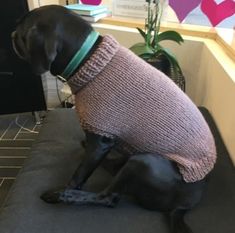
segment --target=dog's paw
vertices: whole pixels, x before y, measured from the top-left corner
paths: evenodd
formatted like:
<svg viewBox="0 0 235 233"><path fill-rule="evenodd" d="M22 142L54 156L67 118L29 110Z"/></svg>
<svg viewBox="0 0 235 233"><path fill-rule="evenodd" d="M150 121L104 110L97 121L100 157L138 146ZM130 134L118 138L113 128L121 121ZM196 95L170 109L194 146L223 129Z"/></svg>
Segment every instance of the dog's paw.
<svg viewBox="0 0 235 233"><path fill-rule="evenodd" d="M40 197L42 200L48 203L54 204L59 203L61 202L60 198L61 192L61 190L56 190L58 191L48 191L42 194Z"/></svg>
<svg viewBox="0 0 235 233"><path fill-rule="evenodd" d="M109 201L108 207L111 207L112 208L116 206L120 200L120 195L116 193L112 193L114 194L111 194L110 199L110 203Z"/></svg>
<svg viewBox="0 0 235 233"><path fill-rule="evenodd" d="M101 203L108 207L114 208L118 203L120 200L120 195L117 193L112 193L108 195L104 193L100 193L98 196L98 199L100 202Z"/></svg>

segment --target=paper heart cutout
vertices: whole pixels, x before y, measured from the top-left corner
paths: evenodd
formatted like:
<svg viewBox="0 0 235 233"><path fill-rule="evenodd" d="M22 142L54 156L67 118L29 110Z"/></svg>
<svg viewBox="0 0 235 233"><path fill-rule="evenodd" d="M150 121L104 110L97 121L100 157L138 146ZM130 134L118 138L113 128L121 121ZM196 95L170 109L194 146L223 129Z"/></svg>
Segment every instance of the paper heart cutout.
<svg viewBox="0 0 235 233"><path fill-rule="evenodd" d="M200 4L202 0L169 0L169 4L171 7L175 12L180 22L182 22L190 12L194 10Z"/></svg>
<svg viewBox="0 0 235 233"><path fill-rule="evenodd" d="M93 5L99 5L100 4L102 0L82 0L80 1L84 4Z"/></svg>
<svg viewBox="0 0 235 233"><path fill-rule="evenodd" d="M207 16L213 27L217 25L225 19L235 14L235 1L233 0L226 0L218 4L213 0L202 0L201 7L202 12Z"/></svg>

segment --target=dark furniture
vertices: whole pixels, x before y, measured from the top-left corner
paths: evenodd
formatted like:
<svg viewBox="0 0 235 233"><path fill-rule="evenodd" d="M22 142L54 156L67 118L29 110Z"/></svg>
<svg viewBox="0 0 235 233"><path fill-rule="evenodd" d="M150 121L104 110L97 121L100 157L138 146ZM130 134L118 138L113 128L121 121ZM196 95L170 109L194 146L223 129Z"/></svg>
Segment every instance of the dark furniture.
<svg viewBox="0 0 235 233"><path fill-rule="evenodd" d="M15 29L17 20L30 10L28 10L27 0L8 0L6 1L1 1L0 14L0 114L23 112L38 111L46 109L46 103L43 88L41 77L33 74L28 64L18 58L14 52L12 47L11 40L11 34Z"/></svg>
<svg viewBox="0 0 235 233"><path fill-rule="evenodd" d="M120 201L116 208L109 208L93 206L75 206L60 204L53 205L44 203L40 198L40 194L50 189L65 185L71 177L77 166L81 160L83 150L80 143L84 136L79 124L75 111L71 109L60 109L49 112L46 118L40 132L39 138L32 148L31 155L24 165L11 189L7 199L0 213L0 228L2 233L114 233L169 233L164 216L160 213L143 209L133 202L125 198ZM218 153L218 160L215 168L211 175L207 190L201 204L186 216L186 220L192 228L194 233L231 233L235 232L235 188L234 184L235 178L235 171L216 128L208 113L209 112L203 111L212 129L215 136ZM111 177L105 170L99 167L87 182L86 189L99 191L110 182Z"/></svg>

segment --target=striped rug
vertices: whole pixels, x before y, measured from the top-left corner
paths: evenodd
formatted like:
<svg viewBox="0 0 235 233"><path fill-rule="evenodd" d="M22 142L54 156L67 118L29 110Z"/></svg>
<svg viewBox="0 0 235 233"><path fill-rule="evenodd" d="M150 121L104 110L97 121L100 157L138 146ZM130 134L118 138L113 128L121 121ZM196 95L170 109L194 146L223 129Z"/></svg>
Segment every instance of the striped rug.
<svg viewBox="0 0 235 233"><path fill-rule="evenodd" d="M41 125L36 125L34 116L30 113L24 113L26 114L8 115L4 115L0 116L0 206L1 206L8 192L24 162L28 155L29 155L32 144L37 137L38 133L40 129Z"/></svg>

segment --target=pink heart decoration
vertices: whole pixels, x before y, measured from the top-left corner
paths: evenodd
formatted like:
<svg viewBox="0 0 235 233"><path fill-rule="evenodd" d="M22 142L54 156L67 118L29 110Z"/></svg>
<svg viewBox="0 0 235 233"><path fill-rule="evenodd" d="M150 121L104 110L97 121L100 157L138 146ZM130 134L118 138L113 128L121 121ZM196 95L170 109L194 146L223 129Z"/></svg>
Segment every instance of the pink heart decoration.
<svg viewBox="0 0 235 233"><path fill-rule="evenodd" d="M235 14L235 1L233 0L226 0L218 4L213 0L202 0L201 7L202 12L206 15L213 26L215 26L225 19Z"/></svg>
<svg viewBox="0 0 235 233"><path fill-rule="evenodd" d="M201 2L203 0L169 0L169 4L171 7L175 12L180 22L182 22L190 12L196 8Z"/></svg>
<svg viewBox="0 0 235 233"><path fill-rule="evenodd" d="M100 4L102 0L82 0L80 1L84 4L93 5L99 5Z"/></svg>

